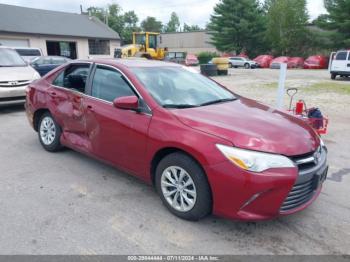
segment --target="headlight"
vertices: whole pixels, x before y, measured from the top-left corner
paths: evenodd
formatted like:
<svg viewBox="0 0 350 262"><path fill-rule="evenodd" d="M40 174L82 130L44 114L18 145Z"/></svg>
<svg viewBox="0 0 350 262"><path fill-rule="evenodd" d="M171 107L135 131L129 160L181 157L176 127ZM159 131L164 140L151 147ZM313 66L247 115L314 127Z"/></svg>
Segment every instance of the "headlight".
<svg viewBox="0 0 350 262"><path fill-rule="evenodd" d="M217 144L217 148L221 151L224 156L240 168L254 172L262 172L268 169L273 168L288 168L295 167L294 163L288 158L284 156L280 155L259 152L241 149Z"/></svg>
<svg viewBox="0 0 350 262"><path fill-rule="evenodd" d="M37 72L35 72L33 76L33 80L36 80L41 78L40 74Z"/></svg>

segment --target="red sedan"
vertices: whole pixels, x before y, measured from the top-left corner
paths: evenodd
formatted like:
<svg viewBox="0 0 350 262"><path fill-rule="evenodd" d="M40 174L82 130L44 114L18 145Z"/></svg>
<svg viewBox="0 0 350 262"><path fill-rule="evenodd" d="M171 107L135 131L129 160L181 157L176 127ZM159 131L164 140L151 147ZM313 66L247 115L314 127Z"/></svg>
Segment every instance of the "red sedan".
<svg viewBox="0 0 350 262"><path fill-rule="evenodd" d="M143 60L91 60L87 61L73 61L56 69L32 84L27 88L26 110L29 121L35 130L44 149L51 152L56 151L65 146L109 163L155 186L165 206L174 214L184 219L197 220L211 213L233 219L248 220L264 220L300 211L312 203L319 194L327 173L327 150L314 130L303 121L280 111L233 93L219 84L201 75L194 70L177 64Z"/></svg>
<svg viewBox="0 0 350 262"><path fill-rule="evenodd" d="M304 69L327 69L328 67L329 60L327 57L318 55L316 56L311 56L306 59L304 63Z"/></svg>

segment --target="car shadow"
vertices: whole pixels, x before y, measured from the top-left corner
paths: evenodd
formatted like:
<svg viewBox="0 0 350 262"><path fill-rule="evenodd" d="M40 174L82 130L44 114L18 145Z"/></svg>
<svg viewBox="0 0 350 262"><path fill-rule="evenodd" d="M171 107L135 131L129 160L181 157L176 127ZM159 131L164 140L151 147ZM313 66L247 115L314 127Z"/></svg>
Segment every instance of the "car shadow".
<svg viewBox="0 0 350 262"><path fill-rule="evenodd" d="M337 77L335 81L340 82L350 82L350 77L338 77L338 79Z"/></svg>
<svg viewBox="0 0 350 262"><path fill-rule="evenodd" d="M0 114L5 114L16 113L24 111L24 105L12 105L10 106L0 106Z"/></svg>

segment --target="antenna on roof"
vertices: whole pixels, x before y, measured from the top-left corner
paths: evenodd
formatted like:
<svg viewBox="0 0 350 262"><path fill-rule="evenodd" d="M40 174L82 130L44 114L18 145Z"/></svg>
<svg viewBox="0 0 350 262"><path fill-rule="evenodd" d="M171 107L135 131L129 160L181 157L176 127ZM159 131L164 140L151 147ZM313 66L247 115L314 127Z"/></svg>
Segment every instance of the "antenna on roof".
<svg viewBox="0 0 350 262"><path fill-rule="evenodd" d="M80 7L80 14L83 14L83 8L81 4Z"/></svg>

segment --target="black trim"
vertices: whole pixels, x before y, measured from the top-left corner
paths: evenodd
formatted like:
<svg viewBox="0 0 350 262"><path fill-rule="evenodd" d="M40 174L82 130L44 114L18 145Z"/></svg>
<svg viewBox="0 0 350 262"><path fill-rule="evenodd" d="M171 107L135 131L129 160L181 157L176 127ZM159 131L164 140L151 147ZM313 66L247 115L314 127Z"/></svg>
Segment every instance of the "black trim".
<svg viewBox="0 0 350 262"><path fill-rule="evenodd" d="M8 97L0 98L0 102L6 102L17 101L21 101L26 99L26 97L24 96L20 96L16 97Z"/></svg>
<svg viewBox="0 0 350 262"><path fill-rule="evenodd" d="M332 71L329 73L333 74L345 76L350 76L350 71Z"/></svg>

